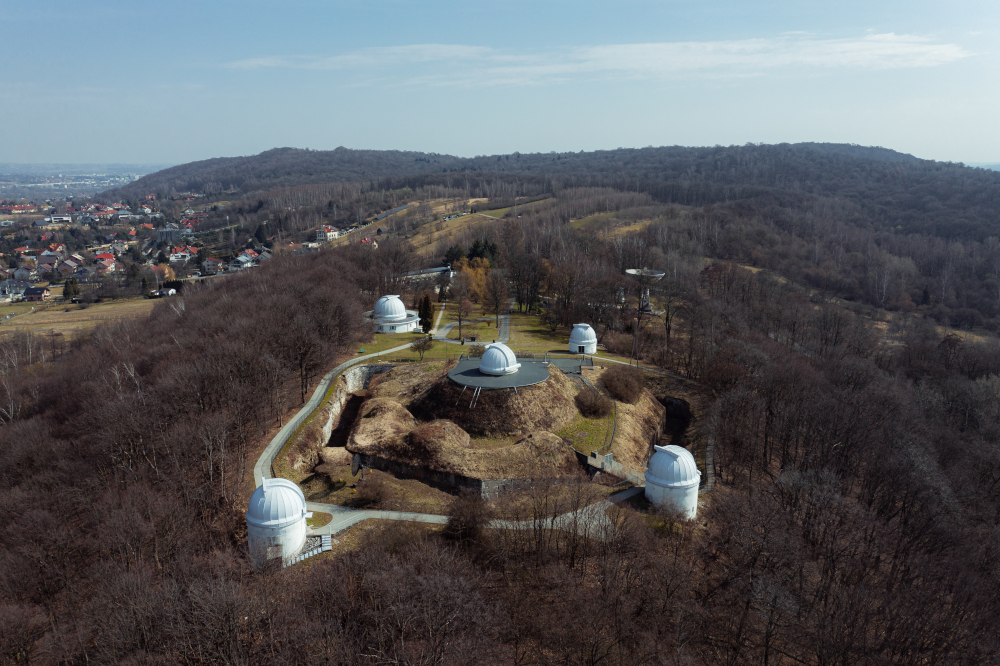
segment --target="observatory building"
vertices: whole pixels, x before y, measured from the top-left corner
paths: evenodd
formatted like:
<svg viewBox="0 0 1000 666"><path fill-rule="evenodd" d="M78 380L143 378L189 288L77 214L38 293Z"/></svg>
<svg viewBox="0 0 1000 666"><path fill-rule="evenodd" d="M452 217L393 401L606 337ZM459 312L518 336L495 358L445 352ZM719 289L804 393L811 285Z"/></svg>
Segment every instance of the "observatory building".
<svg viewBox="0 0 1000 666"><path fill-rule="evenodd" d="M583 354L592 354L596 353L597 341L596 333L590 325L581 323L582 324L575 324L569 338L569 352Z"/></svg>
<svg viewBox="0 0 1000 666"><path fill-rule="evenodd" d="M650 502L658 506L668 506L684 514L687 518L692 519L696 516L698 495L701 474L691 453L682 447L671 445L665 447L654 446L655 451L649 462L645 475L646 482L645 495Z"/></svg>
<svg viewBox="0 0 1000 666"><path fill-rule="evenodd" d="M417 312L410 310L406 310L398 295L385 295L377 300L373 311L365 314L374 321L376 333L393 333L408 332L416 330L418 326L419 316Z"/></svg>
<svg viewBox="0 0 1000 666"><path fill-rule="evenodd" d="M252 564L258 568L268 560L279 557L286 560L296 555L305 543L308 513L303 492L295 483L286 479L264 479L263 484L256 489L251 497L246 515L250 557Z"/></svg>
<svg viewBox="0 0 1000 666"><path fill-rule="evenodd" d="M479 371L484 374L497 376L511 374L517 372L521 366L512 350L502 343L493 343L486 346L484 353L479 364Z"/></svg>

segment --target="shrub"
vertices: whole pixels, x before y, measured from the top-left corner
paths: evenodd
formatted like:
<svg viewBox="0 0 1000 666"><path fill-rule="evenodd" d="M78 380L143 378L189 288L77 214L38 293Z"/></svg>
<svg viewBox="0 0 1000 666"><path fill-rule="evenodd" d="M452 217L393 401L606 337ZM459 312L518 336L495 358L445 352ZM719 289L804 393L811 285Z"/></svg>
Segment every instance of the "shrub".
<svg viewBox="0 0 1000 666"><path fill-rule="evenodd" d="M615 365L604 372L601 377L603 385L616 400L632 404L636 402L642 394L645 384L645 376L641 370L632 366Z"/></svg>
<svg viewBox="0 0 1000 666"><path fill-rule="evenodd" d="M602 418L611 414L613 408L613 404L611 400L593 388L587 387L575 396L575 401L576 405L582 415L589 418Z"/></svg>
<svg viewBox="0 0 1000 666"><path fill-rule="evenodd" d="M457 541L479 541L482 534L482 529L492 518L490 508L482 498L480 494L464 489L451 503L448 514L448 519L443 533L445 537Z"/></svg>
<svg viewBox="0 0 1000 666"><path fill-rule="evenodd" d="M469 347L468 352L470 358L480 358L484 355L485 349L485 345L474 344Z"/></svg>
<svg viewBox="0 0 1000 666"><path fill-rule="evenodd" d="M386 500L388 495L387 489L383 481L375 478L369 475L366 479L357 483L355 488L356 493L353 499L353 504L358 507L362 507L376 505Z"/></svg>

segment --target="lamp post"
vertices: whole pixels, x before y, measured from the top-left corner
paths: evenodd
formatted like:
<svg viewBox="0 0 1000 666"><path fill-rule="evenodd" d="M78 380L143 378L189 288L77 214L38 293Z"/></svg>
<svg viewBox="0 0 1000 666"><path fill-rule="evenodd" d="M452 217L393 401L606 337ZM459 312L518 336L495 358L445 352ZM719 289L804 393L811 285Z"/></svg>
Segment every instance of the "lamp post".
<svg viewBox="0 0 1000 666"><path fill-rule="evenodd" d="M633 344L629 364L634 357L637 367L639 364L639 357L638 333L641 326L641 321L644 311L651 308L649 297L650 287L664 277L665 272L646 268L640 269L627 269L625 273L633 278L637 285L637 317L632 319L635 323L633 333Z"/></svg>

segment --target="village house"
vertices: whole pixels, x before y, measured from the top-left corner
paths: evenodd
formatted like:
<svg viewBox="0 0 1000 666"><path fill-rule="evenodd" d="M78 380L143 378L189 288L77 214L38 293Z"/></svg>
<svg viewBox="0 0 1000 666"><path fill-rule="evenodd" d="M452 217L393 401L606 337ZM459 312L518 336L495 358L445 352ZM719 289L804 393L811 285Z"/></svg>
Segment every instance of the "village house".
<svg viewBox="0 0 1000 666"><path fill-rule="evenodd" d="M24 301L44 301L49 299L50 295L49 289L45 287L28 287L24 292Z"/></svg>
<svg viewBox="0 0 1000 666"><path fill-rule="evenodd" d="M34 281L37 277L37 273L35 267L21 266L14 271L13 275L15 280L22 281Z"/></svg>
<svg viewBox="0 0 1000 666"><path fill-rule="evenodd" d="M180 246L172 249L169 259L171 263L179 263L188 261L197 256L197 249L190 246Z"/></svg>
<svg viewBox="0 0 1000 666"><path fill-rule="evenodd" d="M224 271L225 262L221 259L213 257L205 260L203 263L203 272L207 275L212 275Z"/></svg>
<svg viewBox="0 0 1000 666"><path fill-rule="evenodd" d="M0 299L19 300L23 297L25 290L32 286L30 282L13 279L6 279L0 282Z"/></svg>

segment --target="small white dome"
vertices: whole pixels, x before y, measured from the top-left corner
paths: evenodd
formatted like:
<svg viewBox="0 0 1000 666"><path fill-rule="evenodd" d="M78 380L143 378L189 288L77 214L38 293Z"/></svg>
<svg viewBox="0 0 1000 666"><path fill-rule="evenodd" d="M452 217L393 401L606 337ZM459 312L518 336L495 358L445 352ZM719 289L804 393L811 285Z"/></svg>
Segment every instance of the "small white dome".
<svg viewBox="0 0 1000 666"><path fill-rule="evenodd" d="M487 346L481 360L479 367L480 372L492 375L501 375L510 374L516 372L520 367L515 355L507 346L502 343L493 343Z"/></svg>
<svg viewBox="0 0 1000 666"><path fill-rule="evenodd" d="M579 324L575 324L570 336L570 344L583 345L597 342L597 337L594 330L590 325L583 323Z"/></svg>
<svg viewBox="0 0 1000 666"><path fill-rule="evenodd" d="M281 527L304 518L306 513L305 497L301 489L292 481L285 479L264 479L263 484L256 489L250 499L246 518L249 525L256 527Z"/></svg>
<svg viewBox="0 0 1000 666"><path fill-rule="evenodd" d="M406 319L407 315L405 307L398 295L385 295L377 300L372 314L373 318L388 321L393 321Z"/></svg>
<svg viewBox="0 0 1000 666"><path fill-rule="evenodd" d="M674 445L669 445L665 447L654 446L655 451L649 462L645 475L647 483L665 487L679 488L699 485L701 474L698 469L693 456L687 449Z"/></svg>

